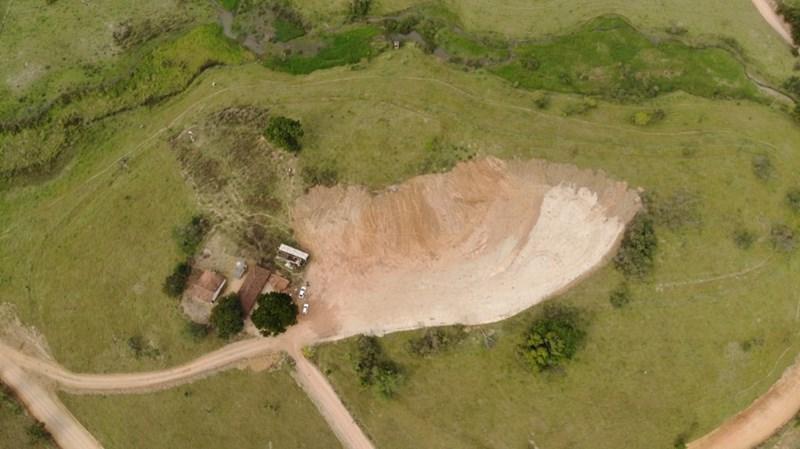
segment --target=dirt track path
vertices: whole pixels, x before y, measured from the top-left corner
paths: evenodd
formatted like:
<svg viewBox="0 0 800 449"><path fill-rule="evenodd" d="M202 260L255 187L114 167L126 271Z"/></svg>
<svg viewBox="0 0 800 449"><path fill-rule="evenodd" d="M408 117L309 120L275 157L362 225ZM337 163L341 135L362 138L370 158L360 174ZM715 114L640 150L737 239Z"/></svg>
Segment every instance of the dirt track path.
<svg viewBox="0 0 800 449"><path fill-rule="evenodd" d="M772 0L752 0L752 2L762 16L769 24L788 44L793 46L795 45L791 33L791 27L788 23L784 21L782 17L776 13L776 6Z"/></svg>
<svg viewBox="0 0 800 449"><path fill-rule="evenodd" d="M294 377L296 381L312 400L343 446L349 449L376 449L349 413L331 385L320 371L295 348L289 352L296 363Z"/></svg>
<svg viewBox="0 0 800 449"><path fill-rule="evenodd" d="M21 370L15 363L0 354L0 379L7 385L15 391L21 401L35 418L40 422L44 423L54 440L61 449L103 449L100 444L61 403L55 393L41 386L27 373Z"/></svg>

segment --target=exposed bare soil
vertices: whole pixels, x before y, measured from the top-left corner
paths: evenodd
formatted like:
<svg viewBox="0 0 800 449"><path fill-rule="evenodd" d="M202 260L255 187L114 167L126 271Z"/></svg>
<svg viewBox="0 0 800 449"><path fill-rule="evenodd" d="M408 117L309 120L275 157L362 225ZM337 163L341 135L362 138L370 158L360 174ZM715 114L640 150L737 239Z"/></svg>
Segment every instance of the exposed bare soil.
<svg viewBox="0 0 800 449"><path fill-rule="evenodd" d="M478 324L500 320L519 312L560 291L601 264L619 241L625 225L640 207L639 196L624 183L613 181L603 174L559 164L550 164L542 161L506 162L492 158L460 164L449 173L420 176L376 195L360 187L317 187L298 201L294 211L294 225L299 241L312 252L315 261L309 268L307 278L310 283L313 328L321 338L340 338L361 333L379 334L413 328L459 323Z"/></svg>

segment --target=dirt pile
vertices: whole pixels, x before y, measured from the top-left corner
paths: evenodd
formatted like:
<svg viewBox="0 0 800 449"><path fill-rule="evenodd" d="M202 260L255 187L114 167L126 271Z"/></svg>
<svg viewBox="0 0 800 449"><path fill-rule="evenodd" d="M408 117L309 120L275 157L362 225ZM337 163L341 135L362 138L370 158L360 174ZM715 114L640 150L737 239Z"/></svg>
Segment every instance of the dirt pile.
<svg viewBox="0 0 800 449"><path fill-rule="evenodd" d="M311 320L321 337L341 337L364 332L381 333L424 326L458 323L475 324L499 320L515 314L559 291L604 261L640 205L638 196L623 183L614 181L601 174L543 161L507 162L492 158L460 164L450 173L420 176L375 196L360 187L317 187L299 200L292 216L299 241L312 252L314 260L307 275L313 292Z"/></svg>

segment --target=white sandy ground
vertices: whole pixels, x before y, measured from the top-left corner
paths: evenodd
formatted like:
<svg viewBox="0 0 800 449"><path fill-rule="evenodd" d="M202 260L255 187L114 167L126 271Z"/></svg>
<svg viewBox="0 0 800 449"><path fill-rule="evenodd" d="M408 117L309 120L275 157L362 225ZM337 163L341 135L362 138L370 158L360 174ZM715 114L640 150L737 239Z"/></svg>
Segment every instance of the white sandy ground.
<svg viewBox="0 0 800 449"><path fill-rule="evenodd" d="M563 165L534 162L503 162L495 158L462 164L448 174L417 177L403 185L374 196L359 188L316 189L298 203L294 220L301 240L306 242L316 258L309 268L312 313L283 335L273 338L255 338L234 343L183 365L161 371L127 374L75 374L43 356L38 339L28 346L20 338L0 343L0 377L19 393L36 417L43 420L62 449L95 449L101 447L58 401L49 384L73 393L93 394L140 393L173 387L274 352L287 351L296 361L295 379L307 393L347 449L372 449L372 444L351 417L326 379L301 353L302 346L326 340L334 340L361 333L383 333L432 325L485 323L503 319L533 305L562 290L604 262L620 238L625 224L639 208L639 197L623 183L613 182L603 175Z"/></svg>
<svg viewBox="0 0 800 449"><path fill-rule="evenodd" d="M791 33L791 26L776 12L777 6L773 0L752 0L752 2L762 16L769 24L788 44L793 46L795 45Z"/></svg>

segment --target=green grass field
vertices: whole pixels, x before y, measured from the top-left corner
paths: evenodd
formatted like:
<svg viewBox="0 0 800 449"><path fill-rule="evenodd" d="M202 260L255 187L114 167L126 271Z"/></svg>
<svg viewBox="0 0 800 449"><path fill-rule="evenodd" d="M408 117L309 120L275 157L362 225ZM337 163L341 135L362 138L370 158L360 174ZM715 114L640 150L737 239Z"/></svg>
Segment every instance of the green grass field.
<svg viewBox="0 0 800 449"><path fill-rule="evenodd" d="M25 409L10 392L5 390L3 385L0 383L0 436L0 449L55 449L56 447L50 440L33 438L29 433L32 426L36 426L36 421L26 413Z"/></svg>
<svg viewBox="0 0 800 449"><path fill-rule="evenodd" d="M270 372L233 371L163 392L128 396L61 396L64 402L106 449L126 449L133 448L166 449L184 448L205 449L233 448L242 449L285 448L312 449L332 449L341 447L314 406L294 382L286 367Z"/></svg>
<svg viewBox="0 0 800 449"><path fill-rule="evenodd" d="M608 0L565 5L549 0L535 3L510 0L491 6L472 0L445 3L455 11L466 29L437 37L466 56L480 57L486 49L469 32L486 31L513 39L539 39L516 49L550 63L535 78L529 73L505 74L508 81L485 69L466 71L410 48L382 53L356 67L333 67L371 56L372 27L338 28L346 3L307 1L297 5L306 20L333 26L327 47L312 57L290 56L273 72L222 38L215 26L188 26L121 57L67 44L52 75L41 75L19 90L33 92L46 76L65 76L76 61L94 61L108 70L134 69L117 93L92 96L58 110L57 120L76 112L93 118L122 103L129 109L81 128L54 172L0 189L0 301L12 303L23 321L42 331L58 361L77 371L134 371L175 365L219 346L214 338L197 343L183 333L184 320L175 302L161 293L161 282L181 256L172 231L200 210L198 198L186 183L170 138L228 106L254 106L301 120L306 131L300 156L286 164L305 176L382 188L423 172L444 169L468 155L544 159L598 169L667 198L687 192L697 203L698 220L687 226L657 225L660 246L654 276L631 285L634 301L619 311L607 299L622 277L607 266L556 300L581 308L589 319L587 344L561 374L537 375L524 370L513 353L536 308L508 321L472 330L468 339L446 353L420 360L407 352L408 332L381 339L389 355L405 368L405 380L394 400L382 399L358 385L353 372L350 341L320 347L316 357L357 419L380 448L525 447L532 441L541 448L670 448L678 435L700 436L765 391L798 352L797 299L791 286L798 275L797 255L774 251L769 232L778 223L797 230L800 218L786 207L784 195L798 185L800 128L778 105L749 101L755 92L729 54L718 49L692 50L671 42L654 43L622 27L605 57L586 50L598 36L580 36L583 48L554 35L577 32L589 20L606 13L622 14L647 35L668 37L667 28L687 28L679 38L695 44L720 43L719 38L736 36L749 68L779 82L789 74L794 60L746 0L660 3ZM147 447L173 447L180 442L219 446L232 443L213 439L244 418L257 437L235 447L274 441L288 447L333 447L331 439L293 439L304 426L325 429L284 371L271 374L230 373L168 392L131 397L63 397L72 410L107 447L131 448L139 437L149 438ZM638 72L681 70L673 93L634 103L607 102L568 92L601 93L611 84L590 79L571 89L558 83L557 70L583 70L568 61L594 55L586 67L610 67L623 62ZM35 129L0 156L12 166L52 154L27 153L25 142L50 142L50 128ZM0 33L2 48L29 48L18 40L25 21L6 20ZM254 212L279 216L298 189L277 194L281 204L255 206ZM0 2L10 17L38 17L24 2ZM753 174L754 158L767 156L775 170L766 180ZM664 119L648 126L633 125L635 113L664 111ZM379 1L375 15L414 5L415 1ZM227 165L230 140L219 139L210 156ZM744 228L756 235L752 248L740 249L732 237ZM151 350L138 359L126 342L140 335ZM58 2L43 14L73 14L79 3ZM211 56L236 66L213 67L193 77ZM281 429L265 397L289 401L279 408ZM19 73L22 59L12 59L6 73ZM487 350L483 333L496 335L497 345ZM739 99L711 98L718 88ZM225 176L234 177L243 169L226 165ZM231 391L256 390L231 400ZM80 27L70 21L70 33L80 35ZM86 82L82 74L63 85ZM41 48L59 48L45 38ZM101 26L93 18L86 31Z"/></svg>

